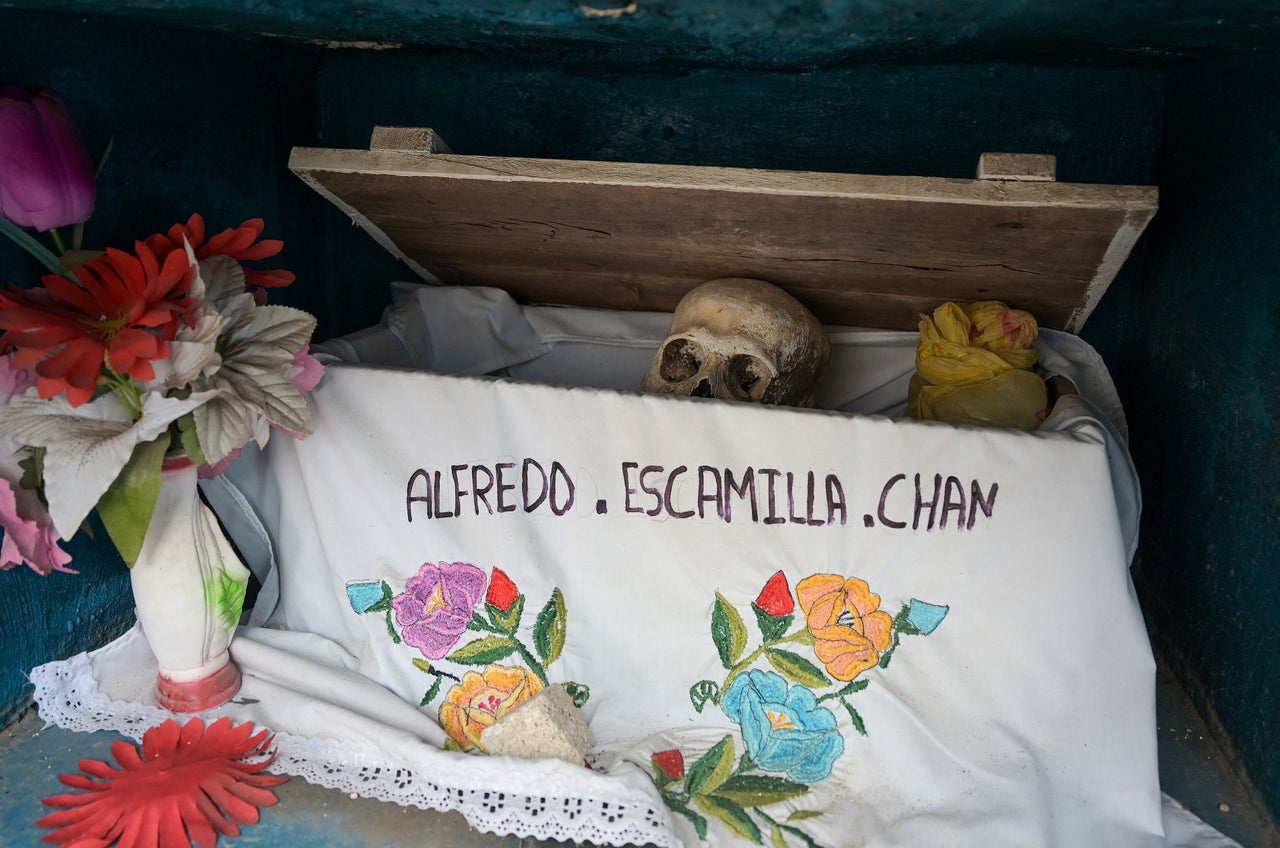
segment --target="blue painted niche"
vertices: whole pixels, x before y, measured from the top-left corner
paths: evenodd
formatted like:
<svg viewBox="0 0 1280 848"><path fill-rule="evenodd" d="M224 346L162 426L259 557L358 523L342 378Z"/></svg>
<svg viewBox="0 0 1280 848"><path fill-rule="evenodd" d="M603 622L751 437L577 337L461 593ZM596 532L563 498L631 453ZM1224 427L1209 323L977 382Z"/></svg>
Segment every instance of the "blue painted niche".
<svg viewBox="0 0 1280 848"><path fill-rule="evenodd" d="M287 245L280 261L299 275L284 300L318 315L321 336L346 333L377 321L389 281L410 274L286 171L291 146L364 147L373 124L433 125L458 152L966 177L984 150L1055 153L1061 181L1160 185L1162 211L1082 334L1105 355L1128 410L1146 506L1136 580L1155 640L1274 810L1280 811L1280 741L1270 723L1280 709L1280 569L1280 464L1276 449L1278 326L1280 122L1271 100L1280 86L1280 5L1273 2L1067 2L829 0L570 2L384 0L359 6L337 1L0 2L0 81L56 87L66 95L93 148L116 138L89 239L122 244L201 210L219 228L259 215ZM80 577L7 574L0 623L0 722L26 704L26 668L101 642L130 622L126 575L109 547L86 539L75 543ZM0 278L31 279L36 269L8 246L0 246Z"/></svg>

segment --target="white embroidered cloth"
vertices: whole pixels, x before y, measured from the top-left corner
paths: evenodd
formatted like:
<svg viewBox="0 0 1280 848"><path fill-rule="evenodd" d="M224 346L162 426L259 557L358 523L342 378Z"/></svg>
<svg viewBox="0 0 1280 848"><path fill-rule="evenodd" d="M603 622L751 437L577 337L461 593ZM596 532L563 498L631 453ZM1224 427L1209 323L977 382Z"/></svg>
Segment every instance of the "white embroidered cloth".
<svg viewBox="0 0 1280 848"><path fill-rule="evenodd" d="M301 443L279 437L206 492L265 587L232 648L246 681L236 700L217 711L276 731L282 770L342 790L462 814L480 830L603 844L969 845L1164 846L1167 817L1156 775L1153 660L1128 575L1138 507L1120 419L1108 378L1084 367L1078 339L1060 356L1085 396L1062 404L1038 434L969 429L870 416L778 409L384 368L334 365L313 397L317 431ZM42 716L65 727L139 732L166 717L151 697L154 663L137 630L103 650L33 671ZM477 291L473 314L507 329L480 343L480 357L450 346L448 371L540 368L573 345L609 351L582 367L619 373L647 348L564 331L566 312L523 310ZM563 686L580 701L593 733L590 767L459 753L483 741L484 726L543 686ZM902 337L867 347L896 373L844 393L865 400L901 378ZM429 317L418 289L387 317L389 328ZM394 342L421 351L442 338L427 331ZM340 342L352 351L387 342L386 333Z"/></svg>

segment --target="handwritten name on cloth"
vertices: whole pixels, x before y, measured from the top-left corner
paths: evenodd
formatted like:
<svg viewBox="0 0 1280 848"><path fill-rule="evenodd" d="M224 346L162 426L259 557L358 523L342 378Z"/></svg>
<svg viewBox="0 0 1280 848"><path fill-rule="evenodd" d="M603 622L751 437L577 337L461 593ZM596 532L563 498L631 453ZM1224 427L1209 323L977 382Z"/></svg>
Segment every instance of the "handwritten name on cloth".
<svg viewBox="0 0 1280 848"><path fill-rule="evenodd" d="M248 675L289 689L288 650L334 670L334 684L296 682L312 699L361 713L360 681L370 680L404 706L382 735L368 716L332 732L272 688L252 710L278 733L357 735L435 785L543 801L535 816L461 809L476 822L521 834L607 843L849 845L1162 844L1155 748L1153 661L1130 581L1102 427L1082 418L1066 431L1027 433L340 365L314 393L316 433L303 443L281 442L239 464L231 475L272 541L279 601L260 627L245 629L237 657ZM579 704L594 739L586 767L485 757L485 728L548 685L563 687ZM591 817L546 798L548 787L590 803Z"/></svg>

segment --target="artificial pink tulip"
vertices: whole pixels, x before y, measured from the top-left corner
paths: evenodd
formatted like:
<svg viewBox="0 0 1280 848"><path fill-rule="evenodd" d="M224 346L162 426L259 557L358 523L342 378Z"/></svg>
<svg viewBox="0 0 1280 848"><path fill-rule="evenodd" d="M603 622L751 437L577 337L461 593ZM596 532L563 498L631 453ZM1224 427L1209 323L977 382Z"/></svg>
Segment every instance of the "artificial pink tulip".
<svg viewBox="0 0 1280 848"><path fill-rule="evenodd" d="M32 90L6 84L0 87L0 216L21 227L31 227L40 231L83 222L92 215L96 197L94 170L81 135L62 98L52 90L45 88Z"/></svg>

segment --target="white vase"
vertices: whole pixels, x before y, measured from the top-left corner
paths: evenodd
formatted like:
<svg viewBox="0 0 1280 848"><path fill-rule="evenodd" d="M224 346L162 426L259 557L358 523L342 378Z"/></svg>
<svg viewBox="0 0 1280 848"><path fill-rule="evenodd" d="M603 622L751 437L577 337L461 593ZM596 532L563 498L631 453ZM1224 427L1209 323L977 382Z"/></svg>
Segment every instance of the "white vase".
<svg viewBox="0 0 1280 848"><path fill-rule="evenodd" d="M138 621L159 664L156 692L159 704L177 713L201 712L226 702L239 690L241 677L228 652L242 610L249 571L240 560L209 509L199 498L196 469L188 460L166 460L158 500L140 552L130 574Z"/></svg>

